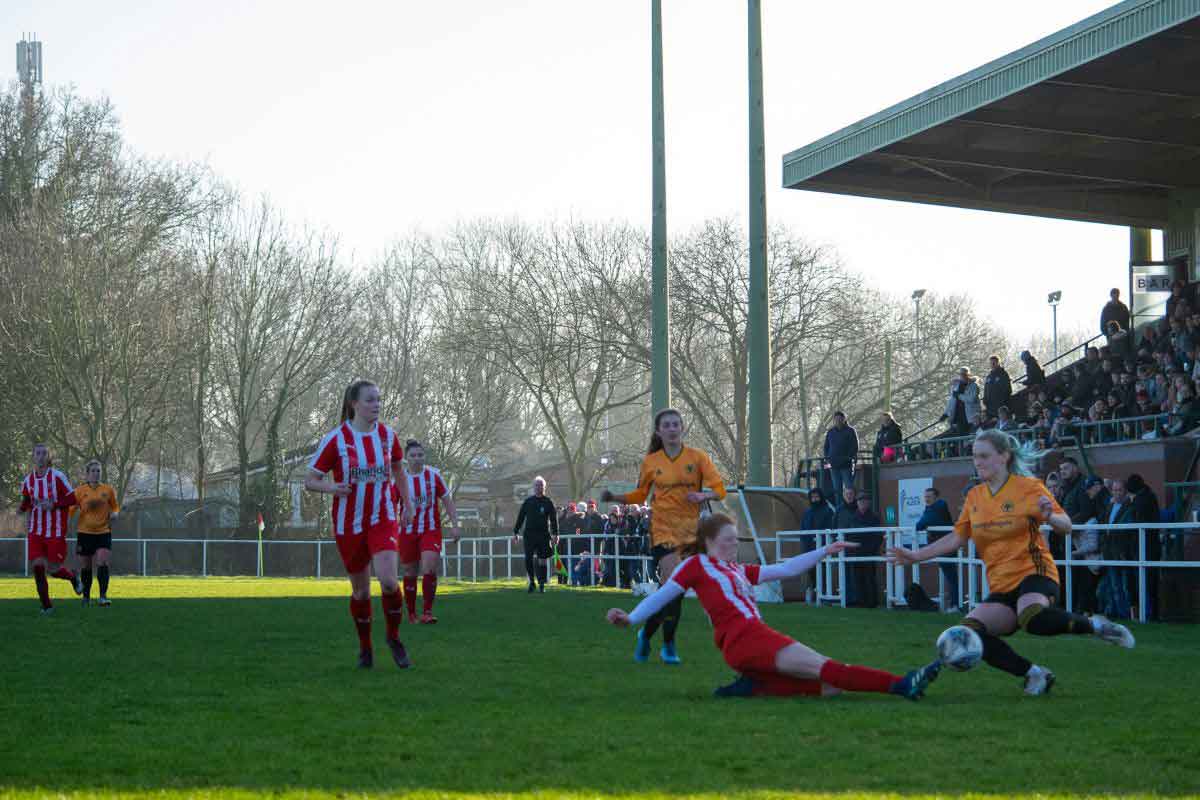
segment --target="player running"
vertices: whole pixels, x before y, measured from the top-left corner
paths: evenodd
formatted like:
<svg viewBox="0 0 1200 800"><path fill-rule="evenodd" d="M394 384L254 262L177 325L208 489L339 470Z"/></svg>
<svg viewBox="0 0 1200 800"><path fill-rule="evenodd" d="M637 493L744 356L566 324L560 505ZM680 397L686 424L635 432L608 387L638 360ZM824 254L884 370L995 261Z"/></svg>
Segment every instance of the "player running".
<svg viewBox="0 0 1200 800"><path fill-rule="evenodd" d="M680 560L676 549L693 541L702 505L713 499L725 499L726 490L718 472L706 452L683 445L684 423L679 411L668 407L655 414L653 432L647 454L642 463L638 486L624 495L615 495L606 490L602 495L603 502L642 503L652 491L650 532L652 552L660 583L673 573ZM682 609L681 598L677 598L647 620L637 637L634 661L645 662L649 656L651 638L661 624L663 631L663 643L659 656L666 665L681 663L674 643Z"/></svg>
<svg viewBox="0 0 1200 800"><path fill-rule="evenodd" d="M539 593L544 593L547 579L547 560L552 556L552 542L558 539L559 532L557 512L551 499L545 495L546 480L538 475L533 482L533 494L524 500L518 514L513 531L514 544L523 534L525 568L529 580L528 593L535 592L535 579Z"/></svg>
<svg viewBox="0 0 1200 800"><path fill-rule="evenodd" d="M379 422L380 394L376 384L360 379L345 389L340 425L322 438L313 457L305 484L306 490L333 495L332 516L336 543L351 584L350 612L355 623L360 646L358 666L365 669L374 666L371 636L372 613L370 579L372 566L379 581L386 626L386 641L397 667L407 668L411 664L398 634L404 611L397 575L398 527L397 510L390 497L393 480L409 490L409 482L402 479L403 448L394 430ZM408 496L399 523L406 526L411 520L413 501Z"/></svg>
<svg viewBox="0 0 1200 800"><path fill-rule="evenodd" d="M420 624L436 624L437 618L432 614L437 586L437 575L442 549L441 503L445 505L450 518L450 540L456 542L461 538L455 503L437 469L425 465L425 453L423 445L419 441L411 439L405 443L405 477L409 482L414 505L413 521L400 531L399 555L403 573L403 590L410 622L419 622L416 615L417 575L421 575L423 607ZM398 486L393 486L393 495L399 504L404 502Z"/></svg>
<svg viewBox="0 0 1200 800"><path fill-rule="evenodd" d="M20 488L21 499L19 511L27 515L27 534L28 554L43 615L53 613L53 606L49 594L47 575L71 582L77 596L83 594L83 587L79 577L65 566L68 508L73 504L72 487L64 474L53 466L48 445L36 442L32 451L34 469L24 477Z"/></svg>
<svg viewBox="0 0 1200 800"><path fill-rule="evenodd" d="M112 605L107 595L109 584L109 563L112 545L111 524L119 512L115 489L111 485L101 482L102 464L97 460L91 460L85 467L85 483L75 488L73 497L75 504L69 509L72 516L79 514L76 553L81 558L82 603L85 607L90 604L94 567L99 586L98 606Z"/></svg>
<svg viewBox="0 0 1200 800"><path fill-rule="evenodd" d="M670 603L680 601L687 590L693 589L714 627L714 641L728 665L741 674L734 682L715 691L718 697L766 695L787 696L830 696L845 691L889 693L916 700L937 676L941 665L936 662L902 676L871 668L840 663L822 655L765 625L757 606L752 585L794 577L812 569L822 558L858 545L839 541L770 566L737 564L738 534L734 519L718 512L700 521L695 541L681 549L684 559L661 588L641 602L631 613L614 608L607 612L607 621L620 627L640 623Z"/></svg>
<svg viewBox="0 0 1200 800"><path fill-rule="evenodd" d="M999 637L1011 635L1019 628L1040 637L1066 634L1091 635L1125 648L1133 648L1136 640L1127 628L1096 614L1090 618L1054 606L1059 594L1058 572L1039 526L1047 523L1057 535L1070 533L1071 521L1043 483L1031 474L1039 454L1002 431L988 430L979 432L972 448L975 468L982 483L969 490L953 534L916 550L893 548L888 551L889 560L899 565L911 564L955 553L974 537L977 555L984 562L990 594L960 623L978 633L983 643L983 660L993 667L1024 679L1024 691L1030 695L1047 694L1055 683L1054 673L1023 658Z"/></svg>

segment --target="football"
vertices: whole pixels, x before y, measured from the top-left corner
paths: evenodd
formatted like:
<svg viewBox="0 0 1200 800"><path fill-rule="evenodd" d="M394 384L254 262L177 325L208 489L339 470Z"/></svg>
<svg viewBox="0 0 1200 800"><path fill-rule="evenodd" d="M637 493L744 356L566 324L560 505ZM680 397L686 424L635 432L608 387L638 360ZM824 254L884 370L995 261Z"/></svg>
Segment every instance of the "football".
<svg viewBox="0 0 1200 800"><path fill-rule="evenodd" d="M953 670L964 671L971 669L979 662L982 656L983 646L982 641L975 631L965 626L959 625L950 628L943 632L937 640L937 649L939 657L943 664Z"/></svg>

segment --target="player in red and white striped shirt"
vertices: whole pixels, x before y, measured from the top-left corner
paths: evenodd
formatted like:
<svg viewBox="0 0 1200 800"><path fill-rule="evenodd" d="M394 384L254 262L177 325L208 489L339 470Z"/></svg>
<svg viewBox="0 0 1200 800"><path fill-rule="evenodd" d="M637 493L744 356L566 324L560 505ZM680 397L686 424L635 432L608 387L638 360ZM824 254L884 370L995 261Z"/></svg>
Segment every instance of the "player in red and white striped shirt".
<svg viewBox="0 0 1200 800"><path fill-rule="evenodd" d="M437 585L437 575L442 547L442 523L441 505L445 505L450 518L450 539L457 542L460 537L455 504L438 470L425 465L425 450L419 441L410 439L405 445L405 467L404 478L408 481L414 509L413 521L401 530L399 551L403 574L403 589L410 622L418 622L415 611L417 588L417 575L421 575L423 605L423 613L419 620L420 624L434 624L438 620L432 613ZM404 503L397 487L395 493L398 503Z"/></svg>
<svg viewBox="0 0 1200 800"><path fill-rule="evenodd" d="M33 448L34 469L22 480L20 512L27 514L27 537L29 557L43 614L49 614L53 608L49 595L47 574L70 582L76 594L82 594L82 585L77 575L64 566L67 553L66 545L68 510L75 502L73 490L66 476L52 466L49 448L45 443L36 443Z"/></svg>
<svg viewBox="0 0 1200 800"><path fill-rule="evenodd" d="M896 694L915 700L922 696L927 685L937 677L939 661L902 676L870 668L844 664L828 658L765 625L758 609L752 587L757 584L793 577L807 571L826 556L857 545L841 541L772 566L743 565L736 562L738 543L736 522L725 514L713 514L700 521L696 541L680 553L687 556L658 591L643 600L631 613L611 608L607 615L608 622L621 627L642 622L670 602L693 589L714 626L714 641L728 664L741 674L733 683L716 691L717 696L788 695L827 696L845 690Z"/></svg>
<svg viewBox="0 0 1200 800"><path fill-rule="evenodd" d="M408 522L410 511L399 520L391 492L393 479L406 486L400 476L404 451L394 430L379 422L380 394L375 383L360 380L350 385L344 394L341 424L322 438L314 455L305 484L306 490L334 495L332 514L335 539L352 587L350 609L360 641L359 667L372 668L370 575L372 566L381 586L381 601L386 623L388 645L397 666L405 669L411 664L397 633L404 613L397 576L399 524Z"/></svg>

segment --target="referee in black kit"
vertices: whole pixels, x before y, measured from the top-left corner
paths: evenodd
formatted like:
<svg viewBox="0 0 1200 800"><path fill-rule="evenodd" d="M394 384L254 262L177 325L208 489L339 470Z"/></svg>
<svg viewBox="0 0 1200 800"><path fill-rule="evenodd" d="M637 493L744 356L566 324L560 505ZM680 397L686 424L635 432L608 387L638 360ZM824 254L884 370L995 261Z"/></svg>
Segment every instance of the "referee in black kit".
<svg viewBox="0 0 1200 800"><path fill-rule="evenodd" d="M545 494L546 482L543 477L539 476L533 480L533 494L525 499L520 509L514 528L514 540L521 536L522 525L524 528L524 549L525 565L529 581L528 592L533 593L535 589L535 577L538 590L544 594L547 577L547 559L552 556L551 542L558 539L558 528L557 511L553 503ZM535 571L535 557L537 562Z"/></svg>

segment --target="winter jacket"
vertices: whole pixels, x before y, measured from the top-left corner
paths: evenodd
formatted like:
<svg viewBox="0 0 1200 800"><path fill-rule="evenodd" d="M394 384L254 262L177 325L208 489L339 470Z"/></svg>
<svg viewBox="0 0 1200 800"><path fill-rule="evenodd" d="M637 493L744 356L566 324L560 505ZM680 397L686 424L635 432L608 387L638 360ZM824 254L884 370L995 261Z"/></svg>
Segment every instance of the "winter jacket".
<svg viewBox="0 0 1200 800"><path fill-rule="evenodd" d="M954 522L947 503L944 499L939 498L933 504L925 506L922 514L915 526L915 531L925 531L931 527L943 527L952 526ZM929 541L935 541L945 536L946 532L933 532L928 535Z"/></svg>
<svg viewBox="0 0 1200 800"><path fill-rule="evenodd" d="M884 448L900 444L903 439L902 430L898 424L882 425L877 434L873 452L877 458L881 456Z"/></svg>
<svg viewBox="0 0 1200 800"><path fill-rule="evenodd" d="M803 513L801 524L801 530L830 530L835 528L836 518L834 509L827 501L823 501L809 508Z"/></svg>
<svg viewBox="0 0 1200 800"><path fill-rule="evenodd" d="M851 467L856 463L859 446L857 431L850 424L840 428L835 426L828 430L825 438L824 449L824 458L833 468L840 469Z"/></svg>
<svg viewBox="0 0 1200 800"><path fill-rule="evenodd" d="M1000 408L1009 405L1012 395L1011 379L1008 372L1002 367L996 367L990 371L985 381L984 396L984 401L988 414L995 416Z"/></svg>
<svg viewBox="0 0 1200 800"><path fill-rule="evenodd" d="M1028 351L1024 351L1021 356L1026 368L1026 375L1025 382L1026 386L1033 386L1044 385L1046 382L1046 376L1044 370L1036 358L1031 355Z"/></svg>
<svg viewBox="0 0 1200 800"><path fill-rule="evenodd" d="M964 383L959 380L955 379L947 401L945 416L953 422L955 415L955 408L956 402L962 402L967 424L971 424L980 412L980 394L978 381L973 379L969 380Z"/></svg>
<svg viewBox="0 0 1200 800"><path fill-rule="evenodd" d="M1103 308L1100 320L1100 334L1108 334L1107 325L1109 321L1115 321L1119 323L1122 330L1129 330L1130 324L1130 312L1127 306L1123 302L1110 300Z"/></svg>

